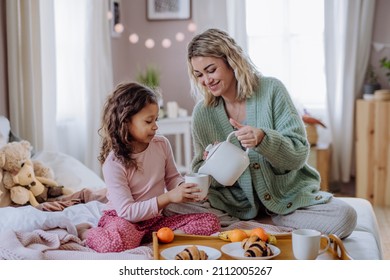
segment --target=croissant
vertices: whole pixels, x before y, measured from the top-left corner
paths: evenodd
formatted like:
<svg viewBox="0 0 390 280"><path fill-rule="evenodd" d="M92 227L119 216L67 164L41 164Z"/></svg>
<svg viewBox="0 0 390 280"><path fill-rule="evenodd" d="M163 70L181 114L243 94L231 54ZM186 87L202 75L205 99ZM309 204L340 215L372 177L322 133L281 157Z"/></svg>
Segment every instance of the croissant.
<svg viewBox="0 0 390 280"><path fill-rule="evenodd" d="M261 241L260 237L256 235L253 235L249 237L242 240L241 243L241 247L245 250L247 250L252 243L256 242Z"/></svg>
<svg viewBox="0 0 390 280"><path fill-rule="evenodd" d="M247 248L244 254L245 257L262 257L271 256L274 254L273 253L271 249L264 241L260 240L261 241L254 242Z"/></svg>
<svg viewBox="0 0 390 280"><path fill-rule="evenodd" d="M205 251L201 250L200 250L194 245L186 248L182 251L178 253L175 257L176 260L207 260L208 258L208 256Z"/></svg>

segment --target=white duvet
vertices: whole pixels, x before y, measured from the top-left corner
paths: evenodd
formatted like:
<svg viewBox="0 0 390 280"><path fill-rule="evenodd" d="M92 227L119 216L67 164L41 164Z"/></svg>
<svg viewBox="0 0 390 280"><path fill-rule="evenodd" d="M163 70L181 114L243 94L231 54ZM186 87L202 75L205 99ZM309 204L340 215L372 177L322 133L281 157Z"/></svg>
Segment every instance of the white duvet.
<svg viewBox="0 0 390 280"><path fill-rule="evenodd" d="M67 229L70 233L75 234L76 230L75 225L87 222L96 225L104 205L97 201L93 201L86 204L80 204L69 207L60 212L46 212L36 209L31 206L15 207L10 207L0 208L0 233L6 230L23 231L31 231L37 229L46 229L56 227ZM41 161L46 165L52 168L55 175L55 181L59 184L75 192L79 191L84 188L88 188L92 190L100 189L105 187L104 181L100 177L78 160L68 155L58 152L43 151L36 154L33 159Z"/></svg>
<svg viewBox="0 0 390 280"><path fill-rule="evenodd" d="M80 223L89 223L94 226L96 226L104 208L104 204L97 201L92 201L85 204L80 204L74 205L57 212L48 212L39 210L31 206L0 208L0 252L0 259L12 259L21 260L26 259L43 260L47 259L52 260L78 259L83 260L94 260L98 259L115 260L148 260L153 259L153 253L151 244L122 252L118 253L98 253L84 246L83 242L78 238L77 234L76 225Z"/></svg>
<svg viewBox="0 0 390 280"><path fill-rule="evenodd" d="M39 210L31 206L13 207L0 207L0 259L153 259L151 246L145 246L119 253L99 254L85 247L77 235L76 225L82 223L88 223L96 227L105 205L101 202L95 200L90 202L77 204L66 208L62 211L51 212ZM66 187L74 192L87 188L93 190L101 189L105 187L104 181L96 174L75 158L59 152L50 152L44 151L35 155L33 159L39 160L53 169L57 183Z"/></svg>
<svg viewBox="0 0 390 280"><path fill-rule="evenodd" d="M31 206L15 207L10 207L0 208L0 233L9 230L27 232L39 229L48 230L56 227L65 229L72 234L77 235L76 225L82 223L89 223L96 226L101 215L104 204L97 201L92 201L85 204L79 204L68 207L62 211L52 212L41 211Z"/></svg>

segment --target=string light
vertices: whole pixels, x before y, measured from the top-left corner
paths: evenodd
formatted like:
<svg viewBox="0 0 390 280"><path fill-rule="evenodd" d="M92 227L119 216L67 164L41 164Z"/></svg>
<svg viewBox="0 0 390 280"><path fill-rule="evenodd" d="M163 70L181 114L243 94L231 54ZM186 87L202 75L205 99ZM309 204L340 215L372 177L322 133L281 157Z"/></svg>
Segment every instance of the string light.
<svg viewBox="0 0 390 280"><path fill-rule="evenodd" d="M124 26L120 23L116 23L118 24L115 24L114 28L115 32L120 33L122 33L124 30Z"/></svg>
<svg viewBox="0 0 390 280"><path fill-rule="evenodd" d="M132 33L129 37L129 41L134 44L138 43L139 39L139 37L136 33Z"/></svg>
<svg viewBox="0 0 390 280"><path fill-rule="evenodd" d="M185 36L182 32L178 32L176 35L176 39L178 42L182 42L185 38Z"/></svg>
<svg viewBox="0 0 390 280"><path fill-rule="evenodd" d="M146 40L145 43L146 48L150 49L154 47L155 45L155 44L154 40L149 38L149 39Z"/></svg>
<svg viewBox="0 0 390 280"><path fill-rule="evenodd" d="M195 23L192 22L188 24L188 31L193 32L195 32L197 29L197 27Z"/></svg>
<svg viewBox="0 0 390 280"><path fill-rule="evenodd" d="M172 44L170 39L165 38L165 39L162 40L162 46L165 48L169 48L171 45Z"/></svg>
<svg viewBox="0 0 390 280"><path fill-rule="evenodd" d="M128 39L130 43L135 44L139 42L139 37L137 33L133 33L129 35ZM123 33L125 29L124 25L121 23L116 23L114 27L114 31L119 34ZM168 38L164 38L161 42L161 46L164 48L170 48L172 45L172 40ZM151 49L155 47L155 43L154 39L150 38L148 38L145 42L145 47L149 49ZM176 41L180 42L184 41L186 35L182 32L177 32L175 36ZM191 22L192 23L189 23L187 27L188 31L192 32L196 32L197 27L195 23ZM109 20L113 20L113 15L112 11L108 11L107 14L107 19Z"/></svg>

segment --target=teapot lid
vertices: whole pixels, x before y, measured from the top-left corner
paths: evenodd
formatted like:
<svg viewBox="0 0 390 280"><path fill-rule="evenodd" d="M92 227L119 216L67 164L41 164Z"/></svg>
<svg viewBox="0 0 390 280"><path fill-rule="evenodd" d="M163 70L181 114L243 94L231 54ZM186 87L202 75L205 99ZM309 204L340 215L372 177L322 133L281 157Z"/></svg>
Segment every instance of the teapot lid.
<svg viewBox="0 0 390 280"><path fill-rule="evenodd" d="M205 149L208 153L206 160L210 158L220 146L223 143L220 143L216 144L209 144Z"/></svg>

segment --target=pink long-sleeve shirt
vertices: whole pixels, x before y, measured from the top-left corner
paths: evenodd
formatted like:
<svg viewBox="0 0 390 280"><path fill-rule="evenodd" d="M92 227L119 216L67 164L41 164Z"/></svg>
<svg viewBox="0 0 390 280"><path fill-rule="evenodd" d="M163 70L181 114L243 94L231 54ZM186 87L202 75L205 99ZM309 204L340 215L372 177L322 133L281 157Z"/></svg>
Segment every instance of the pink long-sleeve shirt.
<svg viewBox="0 0 390 280"><path fill-rule="evenodd" d="M127 169L118 161L113 152L109 154L102 167L103 174L107 189L108 204L107 205L109 209L114 209L120 217L134 223L153 218L160 214L157 203L157 197L166 191L174 188L184 181L177 169L173 156L172 149L168 140L165 136L156 135L152 140L146 150L133 156L139 164L139 171L132 167Z"/></svg>

